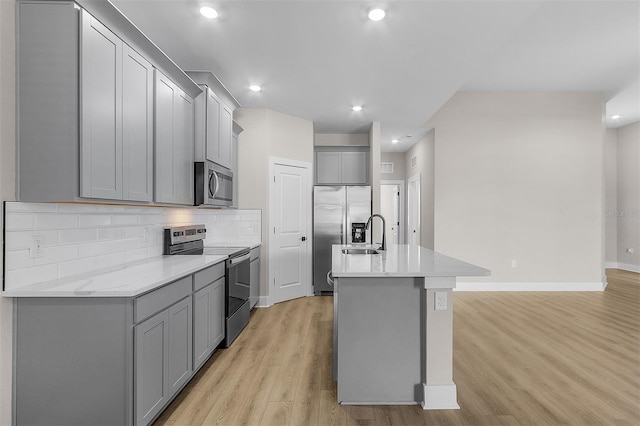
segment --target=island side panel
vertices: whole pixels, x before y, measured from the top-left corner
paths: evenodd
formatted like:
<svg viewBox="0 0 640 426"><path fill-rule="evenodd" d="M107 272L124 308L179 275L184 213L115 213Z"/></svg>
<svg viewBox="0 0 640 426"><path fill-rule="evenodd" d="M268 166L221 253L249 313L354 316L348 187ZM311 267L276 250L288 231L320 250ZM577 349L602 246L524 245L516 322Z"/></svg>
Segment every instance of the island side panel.
<svg viewBox="0 0 640 426"><path fill-rule="evenodd" d="M423 280L416 278L385 277L381 278L339 278L337 284L339 295L337 321L338 332L337 359L338 402L348 404L414 404L422 401L422 375L423 363L424 291Z"/></svg>
<svg viewBox="0 0 640 426"><path fill-rule="evenodd" d="M424 359L424 392L422 404L423 409L460 409L457 400L457 389L452 376L453 362L453 293L451 287L455 286L456 277L427 277L424 282L427 289L425 296L425 321L426 335L424 351L426 355ZM446 309L437 309L436 294L446 295Z"/></svg>
<svg viewBox="0 0 640 426"><path fill-rule="evenodd" d="M75 425L131 425L133 417L131 404L133 387L131 361L133 354L132 339L132 301L124 298L17 298L15 305L14 388L15 424L46 425L56 424Z"/></svg>

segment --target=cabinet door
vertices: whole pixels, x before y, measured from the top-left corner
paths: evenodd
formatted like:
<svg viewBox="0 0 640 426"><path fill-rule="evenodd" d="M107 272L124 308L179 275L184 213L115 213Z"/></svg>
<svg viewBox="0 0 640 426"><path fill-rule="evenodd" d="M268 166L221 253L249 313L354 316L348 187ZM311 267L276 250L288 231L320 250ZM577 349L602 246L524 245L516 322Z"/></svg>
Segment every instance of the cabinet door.
<svg viewBox="0 0 640 426"><path fill-rule="evenodd" d="M84 10L82 14L81 61L81 107L82 117L80 147L81 152L80 171L80 193L81 197L118 199L122 199L123 190L122 185L122 60L123 42L109 30Z"/></svg>
<svg viewBox="0 0 640 426"><path fill-rule="evenodd" d="M177 102L175 109L176 113L175 117L176 123L174 127L173 154L173 166L174 174L173 178L174 192L173 197L174 203L193 205L194 201L194 120L194 100L180 90L176 98Z"/></svg>
<svg viewBox="0 0 640 426"><path fill-rule="evenodd" d="M220 163L219 143L220 123L220 114L222 106L220 101L211 89L207 88L206 123L206 156L207 160L217 163Z"/></svg>
<svg viewBox="0 0 640 426"><path fill-rule="evenodd" d="M224 276L211 284L194 293L193 301L194 305L194 331L193 335L194 359L194 369L199 368L209 357L213 352L217 346L224 338Z"/></svg>
<svg viewBox="0 0 640 426"><path fill-rule="evenodd" d="M193 205L194 129L194 101L181 90L170 80L156 69L155 89L155 201L167 203Z"/></svg>
<svg viewBox="0 0 640 426"><path fill-rule="evenodd" d="M219 149L219 164L230 169L232 168L232 138L233 116L232 110L222 104L220 115Z"/></svg>
<svg viewBox="0 0 640 426"><path fill-rule="evenodd" d="M172 396L181 389L191 376L193 371L192 362L192 301L190 296L179 302L168 309L168 346L167 350L168 358L168 375L169 395Z"/></svg>
<svg viewBox="0 0 640 426"><path fill-rule="evenodd" d="M169 399L168 371L169 310L165 310L134 327L135 351L135 424L148 424L163 407Z"/></svg>
<svg viewBox="0 0 640 426"><path fill-rule="evenodd" d="M193 298L194 321L193 326L193 343L194 369L198 368L207 360L212 349L209 344L209 332L211 320L212 306L212 291L213 287L211 284L194 293Z"/></svg>
<svg viewBox="0 0 640 426"><path fill-rule="evenodd" d="M366 184L368 180L368 157L367 152L342 152L341 167L342 184Z"/></svg>
<svg viewBox="0 0 640 426"><path fill-rule="evenodd" d="M232 206L237 208L238 204L238 169L238 135L233 134L232 138L231 153L231 170L234 174L233 185L233 199Z"/></svg>
<svg viewBox="0 0 640 426"><path fill-rule="evenodd" d="M260 274L260 258L259 257L250 262L250 305L252 309L257 303L259 298Z"/></svg>
<svg viewBox="0 0 640 426"><path fill-rule="evenodd" d="M173 186L174 176L173 151L174 125L174 109L175 103L174 99L177 95L177 87L166 77L156 69L155 88L155 129L154 133L155 145L155 180L154 197L156 202L173 202Z"/></svg>
<svg viewBox="0 0 640 426"><path fill-rule="evenodd" d="M135 201L151 201L153 186L153 66L140 55L128 46L124 44L123 67L123 190L123 199Z"/></svg>
<svg viewBox="0 0 640 426"><path fill-rule="evenodd" d="M209 343L214 350L222 340L223 341L225 337L225 300L226 296L225 291L225 278L223 277L214 282L212 292L212 305L211 326L209 336Z"/></svg>
<svg viewBox="0 0 640 426"><path fill-rule="evenodd" d="M341 152L326 152L320 151L316 153L316 184L341 184Z"/></svg>

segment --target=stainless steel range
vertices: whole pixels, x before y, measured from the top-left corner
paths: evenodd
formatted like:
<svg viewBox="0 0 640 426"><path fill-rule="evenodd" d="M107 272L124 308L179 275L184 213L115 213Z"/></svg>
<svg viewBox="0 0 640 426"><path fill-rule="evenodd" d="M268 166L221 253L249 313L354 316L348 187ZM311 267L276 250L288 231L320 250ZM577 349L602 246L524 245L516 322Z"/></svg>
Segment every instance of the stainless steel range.
<svg viewBox="0 0 640 426"><path fill-rule="evenodd" d="M250 247L204 247L203 242L206 236L206 230L204 225L191 225L178 227L169 227L164 229L164 255L218 255L229 256L225 261L225 313L226 321L224 347L229 347L239 334L249 322L250 312Z"/></svg>
<svg viewBox="0 0 640 426"><path fill-rule="evenodd" d="M204 247L204 254L211 255L226 255L230 257L225 261L226 271L225 283L226 291L226 302L225 306L226 322L225 347L228 347L249 322L250 314L250 251L249 247Z"/></svg>

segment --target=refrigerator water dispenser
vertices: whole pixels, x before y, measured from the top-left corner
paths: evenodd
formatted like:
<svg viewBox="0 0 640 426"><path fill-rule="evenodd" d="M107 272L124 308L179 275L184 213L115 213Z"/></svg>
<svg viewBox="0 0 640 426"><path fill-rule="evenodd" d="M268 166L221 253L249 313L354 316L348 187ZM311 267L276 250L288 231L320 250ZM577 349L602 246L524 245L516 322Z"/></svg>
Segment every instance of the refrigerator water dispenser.
<svg viewBox="0 0 640 426"><path fill-rule="evenodd" d="M352 243L366 243L366 236L365 225L367 225L363 222L352 222Z"/></svg>

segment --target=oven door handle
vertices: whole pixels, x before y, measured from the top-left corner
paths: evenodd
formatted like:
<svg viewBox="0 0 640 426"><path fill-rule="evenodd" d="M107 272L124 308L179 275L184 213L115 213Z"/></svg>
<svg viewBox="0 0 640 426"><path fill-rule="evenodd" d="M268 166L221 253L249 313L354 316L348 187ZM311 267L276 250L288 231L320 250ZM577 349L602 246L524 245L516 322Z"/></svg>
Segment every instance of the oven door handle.
<svg viewBox="0 0 640 426"><path fill-rule="evenodd" d="M235 265L241 263L245 261L250 260L250 253L247 254L239 257L230 258L229 260L229 264L231 265Z"/></svg>

